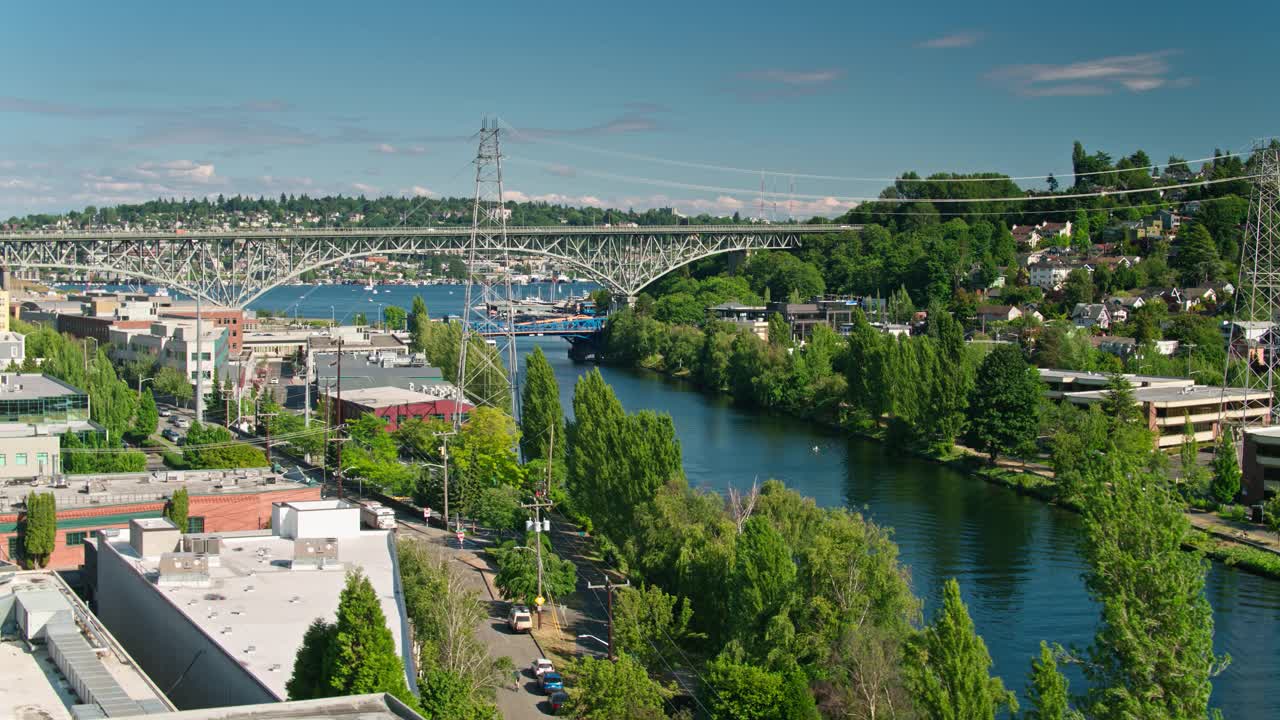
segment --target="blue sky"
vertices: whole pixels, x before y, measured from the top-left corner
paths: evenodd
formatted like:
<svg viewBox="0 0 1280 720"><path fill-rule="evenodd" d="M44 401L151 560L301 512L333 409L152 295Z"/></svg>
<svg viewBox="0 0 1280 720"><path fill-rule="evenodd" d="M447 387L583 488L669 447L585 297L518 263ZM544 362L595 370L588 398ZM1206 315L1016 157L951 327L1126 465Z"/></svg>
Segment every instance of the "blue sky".
<svg viewBox="0 0 1280 720"><path fill-rule="evenodd" d="M1158 13L1126 3L874 3L643 3L156 3L14 3L0 28L0 217L173 196L302 193L470 195L474 131L487 113L515 129L504 144L507 196L577 203L755 214L763 169L770 214L835 214L857 197L874 196L885 182L792 178L790 173L866 178L892 177L904 171L997 171L1019 176L1069 172L1072 140L1121 156L1141 147L1161 163L1171 153L1194 159L1280 132L1280 99L1274 92L1274 32L1280 9L1267 2L1241 2L1223 13L1203 4L1163 5Z"/></svg>

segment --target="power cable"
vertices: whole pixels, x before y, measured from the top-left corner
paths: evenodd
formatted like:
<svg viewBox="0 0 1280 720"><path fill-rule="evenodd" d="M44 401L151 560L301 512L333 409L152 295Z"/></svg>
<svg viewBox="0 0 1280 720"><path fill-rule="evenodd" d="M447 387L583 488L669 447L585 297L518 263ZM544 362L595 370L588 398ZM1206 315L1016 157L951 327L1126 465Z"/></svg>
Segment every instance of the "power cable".
<svg viewBox="0 0 1280 720"><path fill-rule="evenodd" d="M644 154L595 147L522 132L503 119L498 119L513 133L530 142L557 145L583 151L635 160L671 165L678 167L745 174L753 176L766 175L805 179L844 182L870 182L885 183L908 182L988 182L1002 180L1044 180L1050 175L1076 178L1121 172L1142 171L1171 167L1171 163L1154 164L1145 166L1078 173L1073 171L1052 171L1041 175L1007 176L988 178L928 178L843 176L762 169L753 169L700 162L679 160ZM1252 152L1236 151L1213 156L1182 161L1187 165L1234 157L1242 157Z"/></svg>
<svg viewBox="0 0 1280 720"><path fill-rule="evenodd" d="M966 198L892 198L861 196L845 196L793 193L790 197L814 200L833 200L851 205L864 203L885 202L904 204L930 203L935 204L968 204L988 202L1024 202L1046 200L1063 200L1138 194L1196 187L1201 187L1256 178L1261 175L1243 175L1230 178L1210 179L1149 188L1122 189L1047 195L1028 194L1019 196ZM688 183L581 169L577 169L579 173L587 176L618 181L706 192L729 193L748 196L758 194L758 191L741 188ZM505 159L531 164L545 165L539 161L508 155Z"/></svg>

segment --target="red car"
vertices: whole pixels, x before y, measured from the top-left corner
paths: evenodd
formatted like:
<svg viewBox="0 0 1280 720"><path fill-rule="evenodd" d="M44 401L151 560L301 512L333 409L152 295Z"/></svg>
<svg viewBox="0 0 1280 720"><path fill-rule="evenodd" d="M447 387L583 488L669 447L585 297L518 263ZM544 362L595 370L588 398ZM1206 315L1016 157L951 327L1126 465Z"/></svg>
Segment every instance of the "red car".
<svg viewBox="0 0 1280 720"><path fill-rule="evenodd" d="M549 701L550 708L553 713L559 713L566 703L568 699L568 695L561 691L557 691L550 696Z"/></svg>

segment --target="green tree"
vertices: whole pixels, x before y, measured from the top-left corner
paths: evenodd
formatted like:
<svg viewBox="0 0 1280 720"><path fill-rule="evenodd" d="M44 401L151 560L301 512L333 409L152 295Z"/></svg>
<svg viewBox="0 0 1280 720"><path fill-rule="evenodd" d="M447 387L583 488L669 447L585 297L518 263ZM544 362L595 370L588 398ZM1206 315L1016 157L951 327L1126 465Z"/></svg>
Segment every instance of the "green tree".
<svg viewBox="0 0 1280 720"><path fill-rule="evenodd" d="M1191 528L1163 473L1146 470L1143 456L1112 452L1084 508L1085 538L1084 548L1089 567L1084 580L1091 597L1101 605L1101 621L1083 667L1089 686L1085 715L1102 720L1138 718L1200 719L1207 716L1212 677L1230 660L1213 654L1213 614L1204 593L1205 560L1182 548Z"/></svg>
<svg viewBox="0 0 1280 720"><path fill-rule="evenodd" d="M691 637L689 628L692 617L692 609L688 601L665 593L655 585L644 585L637 587L626 587L616 591L614 602L613 624L614 651L634 657L652 672L660 672L664 659L660 647L678 646Z"/></svg>
<svg viewBox="0 0 1280 720"><path fill-rule="evenodd" d="M171 521L183 533L187 532L189 511L189 497L187 488L183 486L174 491L165 506L163 512L163 516Z"/></svg>
<svg viewBox="0 0 1280 720"><path fill-rule="evenodd" d="M416 703L407 686L403 664L398 654L377 594L369 580L359 569L348 574L346 584L340 596L334 633L326 655L325 696L339 696L372 693L389 693L414 708Z"/></svg>
<svg viewBox="0 0 1280 720"><path fill-rule="evenodd" d="M28 568L42 568L46 566L55 548L57 528L55 496L51 493L38 493L32 492L27 495L25 511L22 518L21 527L23 558Z"/></svg>
<svg viewBox="0 0 1280 720"><path fill-rule="evenodd" d="M955 579L949 579L944 586L943 605L931 624L908 644L904 665L906 683L918 712L931 720L976 720L992 718L1003 708L1016 713L1018 706L1014 693L1006 690L1000 678L990 676L991 658L983 640L976 632L966 606L961 599L959 585Z"/></svg>
<svg viewBox="0 0 1280 720"><path fill-rule="evenodd" d="M999 455L1014 452L1034 439L1038 428L1038 409L1041 399L1041 386L1034 369L1027 364L1015 345L997 345L983 360L977 370L974 387L970 395L966 438L973 447L988 453L993 464Z"/></svg>
<svg viewBox="0 0 1280 720"><path fill-rule="evenodd" d="M770 345L782 348L788 348L792 346L792 331L790 326L780 313L775 312L770 315L768 321L768 341Z"/></svg>
<svg viewBox="0 0 1280 720"><path fill-rule="evenodd" d="M176 403L184 405L194 397L194 391L191 382L178 371L170 366L162 366L156 373L154 384L155 389L162 394L171 396Z"/></svg>
<svg viewBox="0 0 1280 720"><path fill-rule="evenodd" d="M1111 419L1113 427L1136 422L1140 419L1140 410L1134 395L1132 386L1122 374L1112 373L1108 378L1105 394L1100 404L1103 414Z"/></svg>
<svg viewBox="0 0 1280 720"><path fill-rule="evenodd" d="M131 434L139 443L155 433L158 427L159 414L151 389L147 388L143 393L133 421Z"/></svg>
<svg viewBox="0 0 1280 720"><path fill-rule="evenodd" d="M1042 641L1040 645L1040 657L1032 661L1032 666L1028 679L1028 700L1030 707L1023 716L1027 720L1071 720L1080 716L1069 708L1069 683L1065 676L1059 671L1055 651Z"/></svg>
<svg viewBox="0 0 1280 720"><path fill-rule="evenodd" d="M720 720L816 720L818 714L811 694L806 691L797 693L797 689L806 690L803 679L798 674L775 672L758 666L737 661L726 654L722 654L706 666L705 679L709 692L702 697L712 719Z"/></svg>
<svg viewBox="0 0 1280 720"><path fill-rule="evenodd" d="M744 647L766 651L761 645L766 628L774 617L786 612L795 589L796 567L789 548L783 538L766 519L752 516L745 524L736 545L732 584L735 590L731 596L730 623Z"/></svg>
<svg viewBox="0 0 1280 720"><path fill-rule="evenodd" d="M1176 268L1179 272L1183 284L1189 286L1200 285L1213 279L1219 275L1221 266L1218 249L1208 229L1200 222L1192 222L1180 229L1177 238Z"/></svg>
<svg viewBox="0 0 1280 720"><path fill-rule="evenodd" d="M335 638L336 626L317 617L304 634L302 643L296 653L292 674L286 685L287 696L289 700L301 700L326 697L332 694L329 689L328 678L329 669L326 665L330 650Z"/></svg>
<svg viewBox="0 0 1280 720"><path fill-rule="evenodd" d="M566 453L567 439L563 409L561 405L559 387L552 368L540 347L536 347L526 358L525 375L521 401L521 450L525 461L538 459L546 460L550 450L554 461L563 461Z"/></svg>
<svg viewBox="0 0 1280 720"><path fill-rule="evenodd" d="M650 678L642 665L626 653L620 653L616 662L584 657L565 666L565 677L570 680L567 691L569 698L564 714L584 720L655 720L665 717L662 710L669 692Z"/></svg>
<svg viewBox="0 0 1280 720"><path fill-rule="evenodd" d="M1072 308L1079 303L1093 303L1095 292L1092 278L1088 272L1080 267L1070 271L1063 283L1062 290L1062 303L1068 308Z"/></svg>
<svg viewBox="0 0 1280 720"><path fill-rule="evenodd" d="M1232 431L1228 428L1224 428L1217 439L1212 464L1212 477L1210 487L1211 496L1217 503L1224 504L1232 502L1240 493L1242 474L1238 462L1236 445Z"/></svg>
<svg viewBox="0 0 1280 720"><path fill-rule="evenodd" d="M571 594L576 586L576 566L570 561L561 559L551 551L550 543L543 537L543 533L529 532L524 545L516 545L515 541L508 541L490 551L497 561L498 571L494 577L494 584L503 598L533 606L538 593L538 555L534 547L535 543L542 542L542 590L546 597L563 598Z"/></svg>
<svg viewBox="0 0 1280 720"><path fill-rule="evenodd" d="M894 291L888 299L887 308L890 320L898 324L909 322L915 314L915 306L905 286L901 286L898 290Z"/></svg>
<svg viewBox="0 0 1280 720"><path fill-rule="evenodd" d="M396 330L407 329L407 312L401 307L393 305L388 305L383 308L383 314L382 321L385 329Z"/></svg>
<svg viewBox="0 0 1280 720"><path fill-rule="evenodd" d="M414 297L407 320L410 332L410 351L416 353L426 353L432 330L432 326L425 301L420 295Z"/></svg>

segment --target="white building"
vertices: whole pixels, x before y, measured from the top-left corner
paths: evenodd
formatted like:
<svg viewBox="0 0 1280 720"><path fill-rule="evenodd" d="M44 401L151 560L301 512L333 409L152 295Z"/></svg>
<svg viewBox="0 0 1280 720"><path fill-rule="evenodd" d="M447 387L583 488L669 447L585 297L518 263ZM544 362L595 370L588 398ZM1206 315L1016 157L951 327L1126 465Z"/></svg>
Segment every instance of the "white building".
<svg viewBox="0 0 1280 720"><path fill-rule="evenodd" d="M178 706L192 708L275 702L287 698L285 686L306 629L316 617L333 621L348 571L360 569L372 583L405 668L409 688L415 688L415 664L396 566L395 539L389 530L361 530L358 507L340 500L274 503L271 531L182 535L167 519L133 520L128 530L102 531L86 547L86 571L95 574L98 616L152 677Z"/></svg>
<svg viewBox="0 0 1280 720"><path fill-rule="evenodd" d="M196 321L184 319L165 319L155 321L145 330L137 329L111 328L109 336L116 358L126 361L145 356L155 357L161 365L173 368L195 383L198 370L202 369L205 382L211 381L217 368L223 366L227 360L227 328L211 321L203 323L200 341L196 340Z"/></svg>
<svg viewBox="0 0 1280 720"><path fill-rule="evenodd" d="M0 369L7 368L12 364L21 365L25 359L25 336L19 333L10 331L0 331Z"/></svg>
<svg viewBox="0 0 1280 720"><path fill-rule="evenodd" d="M1047 291L1054 291L1059 290L1073 268L1059 261L1043 260L1028 266L1030 284L1040 287Z"/></svg>

